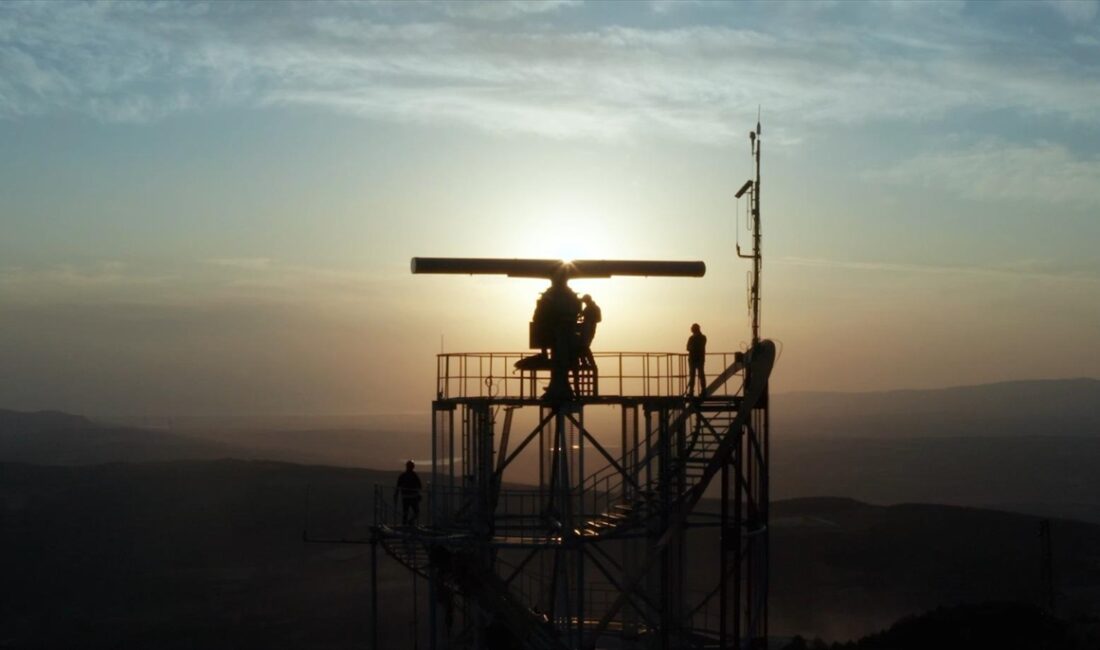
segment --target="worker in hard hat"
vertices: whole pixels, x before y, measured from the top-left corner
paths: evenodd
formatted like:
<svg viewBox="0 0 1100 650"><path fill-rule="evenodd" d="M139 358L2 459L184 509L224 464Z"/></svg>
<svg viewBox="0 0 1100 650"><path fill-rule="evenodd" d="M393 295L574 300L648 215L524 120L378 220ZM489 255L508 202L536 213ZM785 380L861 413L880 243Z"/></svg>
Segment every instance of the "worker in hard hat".
<svg viewBox="0 0 1100 650"><path fill-rule="evenodd" d="M395 507L400 496L402 508L402 524L406 526L415 525L419 516L419 507L421 496L422 483L414 469L416 464L410 459L406 464L406 470L398 478L394 494L394 501Z"/></svg>
<svg viewBox="0 0 1100 650"><path fill-rule="evenodd" d="M694 390L696 375L699 380L699 396L703 396L706 389L705 370L704 372L705 362L707 337L702 332L699 324L695 323L691 325L691 334L687 341L686 349L688 354L688 373L689 377L687 386L686 395L690 396L694 395Z"/></svg>
<svg viewBox="0 0 1100 650"><path fill-rule="evenodd" d="M583 363L589 367L595 367L595 360L591 349L591 345L595 335L597 325L602 319L602 311L589 294L585 294L581 299L583 306L580 317L580 353Z"/></svg>

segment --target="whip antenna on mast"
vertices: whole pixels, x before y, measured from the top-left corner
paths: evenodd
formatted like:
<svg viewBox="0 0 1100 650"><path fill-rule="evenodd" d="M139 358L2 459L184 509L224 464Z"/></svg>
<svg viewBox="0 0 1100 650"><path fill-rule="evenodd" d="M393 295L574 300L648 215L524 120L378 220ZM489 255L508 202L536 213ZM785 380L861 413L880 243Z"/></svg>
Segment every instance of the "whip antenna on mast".
<svg viewBox="0 0 1100 650"><path fill-rule="evenodd" d="M761 177L760 170L761 144L761 132L760 110L758 106L758 120L755 130L749 132L750 152L754 160L755 170L755 178L746 182L734 197L740 198L746 191L750 192L750 203L749 208L752 233L753 249L751 254L742 254L739 243L737 243L737 255L742 258L754 260L750 278L749 297L750 312L752 324L752 342L754 346L760 342L760 316L762 256L761 247L760 190Z"/></svg>

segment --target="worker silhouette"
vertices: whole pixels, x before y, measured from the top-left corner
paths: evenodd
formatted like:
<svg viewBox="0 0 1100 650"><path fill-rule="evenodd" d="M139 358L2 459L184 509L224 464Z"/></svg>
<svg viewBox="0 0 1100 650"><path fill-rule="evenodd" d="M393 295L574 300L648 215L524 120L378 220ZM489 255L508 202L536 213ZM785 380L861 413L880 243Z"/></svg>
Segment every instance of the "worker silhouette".
<svg viewBox="0 0 1100 650"><path fill-rule="evenodd" d="M691 326L692 335L688 338L686 347L688 355L688 368L689 378L685 395L692 396L694 392L695 379L697 374L699 381L699 395L702 396L706 390L706 383L704 370L707 338L701 331L700 325L696 323Z"/></svg>
<svg viewBox="0 0 1100 650"><path fill-rule="evenodd" d="M551 380L544 397L551 400L569 400L573 397L568 378L569 369L575 364L579 345L577 330L577 324L581 309L581 302L576 293L568 287L566 273L559 272L553 277L551 286L542 295L536 308L534 326L542 333L547 343L551 343Z"/></svg>
<svg viewBox="0 0 1100 650"><path fill-rule="evenodd" d="M406 464L406 470L398 478L394 494L394 501L395 507L400 494L402 506L402 524L407 526L416 524L419 516L419 507L421 496L422 483L414 470L415 464L411 459Z"/></svg>
<svg viewBox="0 0 1100 650"><path fill-rule="evenodd" d="M580 354L584 364L590 367L595 367L595 360L591 348L591 344L594 338L597 326L602 319L602 311L589 294L585 294L580 300L584 306L580 318Z"/></svg>

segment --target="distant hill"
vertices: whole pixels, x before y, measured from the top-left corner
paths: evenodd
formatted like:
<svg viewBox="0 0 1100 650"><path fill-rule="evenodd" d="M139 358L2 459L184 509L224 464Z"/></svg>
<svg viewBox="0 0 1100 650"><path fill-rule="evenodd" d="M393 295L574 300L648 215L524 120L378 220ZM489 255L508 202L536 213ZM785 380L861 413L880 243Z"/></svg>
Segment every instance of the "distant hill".
<svg viewBox="0 0 1100 650"><path fill-rule="evenodd" d="M1017 381L926 390L901 390L855 393L823 392L797 392L773 395L772 400L772 423L787 435L811 437L830 436L866 437L993 436L1051 435L1100 437L1100 379L1078 379Z"/></svg>
<svg viewBox="0 0 1100 650"><path fill-rule="evenodd" d="M1100 523L1100 436L1007 436L895 438L869 437L797 437L779 425L772 429L771 452L772 498L785 498L832 494L878 503L924 502L991 508L1049 516L1072 518Z"/></svg>
<svg viewBox="0 0 1100 650"><path fill-rule="evenodd" d="M0 435L18 435L38 433L44 431L67 430L78 430L91 427L93 423L85 417L57 411L48 411L26 412L0 409Z"/></svg>
<svg viewBox="0 0 1100 650"><path fill-rule="evenodd" d="M250 428L237 422L225 427L191 424L193 428L143 427L92 420L83 416L54 411L26 412L0 410L0 461L22 462L45 465L83 465L104 463L233 458L274 460L299 463L357 467L402 468L406 460L413 459L426 464L430 458L430 437L425 431L350 428L316 429L284 429Z"/></svg>
<svg viewBox="0 0 1100 650"><path fill-rule="evenodd" d="M1100 411L1100 381L1094 379L1019 381L931 390L902 390L860 393L810 392L779 394L772 397L772 494L777 498L836 494L876 503L923 502L985 507L1100 522Z"/></svg>
<svg viewBox="0 0 1100 650"><path fill-rule="evenodd" d="M413 459L419 464L428 465L431 457L430 429L426 425L414 430L399 430L383 428L354 428L348 427L321 429L248 429L228 430L208 429L186 430L186 435L200 439L214 441L249 450L252 458L265 458L303 463L351 467L366 467L378 469L401 469L406 460Z"/></svg>
<svg viewBox="0 0 1100 650"><path fill-rule="evenodd" d="M207 459L234 457L248 458L252 456L246 449L215 441L204 440L167 432L100 424L82 416L53 411L25 412L0 410L0 460L48 465L70 465L128 461L171 460L184 458Z"/></svg>
<svg viewBox="0 0 1100 650"><path fill-rule="evenodd" d="M396 474L353 469L239 461L192 461L67 467L0 464L0 571L6 586L0 593L0 648L247 647L353 648L366 644L369 570L368 547L302 543L300 534L306 524L317 537L363 538L372 513L372 484L392 485ZM817 498L772 503L771 634L847 641L882 629L904 615L955 603L1006 600L1033 602L1040 597L1038 519L1023 515L930 505L873 506L846 499ZM1098 613L1100 598L1100 526L1058 520L1053 524L1054 562L1063 613ZM384 647L410 648L410 576L385 557L380 562ZM714 529L702 529L690 540L688 582L713 573L717 549Z"/></svg>
<svg viewBox="0 0 1100 650"><path fill-rule="evenodd" d="M954 390L850 394L795 394L774 396L771 446L773 499L831 494L879 504L918 502L980 507L1100 522L1100 434L1055 435L1039 426L1048 420L1027 419L1015 414L1036 411L1028 406L1012 410L1004 404L1031 395L1046 395L1045 405L1073 399L1085 402L1067 405L1083 422L1100 402L1087 400L1100 381L1072 380L1061 382L1019 382L957 389L971 396L961 401ZM333 429L265 429L250 421L191 422L189 427L148 429L96 422L80 416L53 412L31 413L0 411L0 460L50 465L79 465L105 462L234 458L398 470L407 458L428 461L431 437L425 427L403 430L356 428L341 420ZM940 430L926 435L904 411L920 405L927 411L922 417L935 417ZM520 458L509 480L532 481L537 468ZM1011 411L1013 426L996 429L986 418L1002 418ZM862 419L856 405L865 404L871 417ZM290 426L296 424L279 419L259 424ZM821 412L821 418L805 419L807 413ZM946 436L944 430L969 432ZM896 432L907 427L913 429L903 436ZM1011 432L1025 429L1032 432L1026 435ZM604 439L611 449L617 441Z"/></svg>

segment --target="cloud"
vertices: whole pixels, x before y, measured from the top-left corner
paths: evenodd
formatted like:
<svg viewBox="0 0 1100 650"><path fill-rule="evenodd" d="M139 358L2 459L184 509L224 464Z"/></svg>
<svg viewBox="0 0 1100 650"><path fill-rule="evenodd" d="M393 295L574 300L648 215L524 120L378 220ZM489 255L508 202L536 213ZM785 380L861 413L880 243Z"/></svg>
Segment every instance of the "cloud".
<svg viewBox="0 0 1100 650"><path fill-rule="evenodd" d="M956 112L1008 109L1100 124L1094 90L1100 69L1066 48L1088 46L1053 37L1013 39L990 24L961 19L956 4L866 6L856 15L846 4L815 6L812 21L746 19L736 28L715 23L641 29L603 18L565 23L555 20L570 3L326 4L276 4L260 12L251 4L31 4L7 5L0 15L0 116L13 117L60 112L82 113L107 121L150 121L177 113L223 107L307 106L387 121L465 125L488 131L562 137L622 139L652 133L701 142L725 142L742 135L739 123L759 105L805 129L878 120L941 120Z"/></svg>
<svg viewBox="0 0 1100 650"><path fill-rule="evenodd" d="M1094 206L1100 204L1100 159L1077 158L1063 145L1047 142L1024 145L990 139L970 146L946 147L938 151L924 153L884 169L866 172L864 176L869 181L914 186L939 191L947 191L959 196L986 201L1032 201L1050 204Z"/></svg>
<svg viewBox="0 0 1100 650"><path fill-rule="evenodd" d="M712 6L712 3L708 3L701 0L651 0L648 4L651 12L658 14L666 14L690 7L694 8Z"/></svg>
<svg viewBox="0 0 1100 650"><path fill-rule="evenodd" d="M237 258L215 258L203 260L204 262L215 266L226 267L237 269L262 270L270 268L272 263L272 259L265 257L241 257Z"/></svg>
<svg viewBox="0 0 1100 650"><path fill-rule="evenodd" d="M435 3L434 8L442 11L448 16L462 18L470 18L487 21L508 21L527 16L556 12L564 8L581 6L580 0L498 0L489 2L478 2L458 1Z"/></svg>
<svg viewBox="0 0 1100 650"><path fill-rule="evenodd" d="M352 307L364 307L375 298L382 283L376 276L359 271L302 265L283 264L267 261L262 266L241 266L231 267L244 272L221 276L215 294L225 297L277 302L308 304L327 308Z"/></svg>
<svg viewBox="0 0 1100 650"><path fill-rule="evenodd" d="M1012 261L998 266L974 266L896 263L877 261L856 261L785 256L778 258L774 263L789 266L857 271L884 272L908 274L926 274L960 276L978 276L1020 279L1052 280L1056 281L1095 284L1100 283L1100 276L1086 269L1070 268L1058 261L1029 259Z"/></svg>
<svg viewBox="0 0 1100 650"><path fill-rule="evenodd" d="M1067 21L1072 24L1087 23L1091 23L1096 17L1100 8L1100 0L1049 0L1049 5Z"/></svg>
<svg viewBox="0 0 1100 650"><path fill-rule="evenodd" d="M169 275L138 272L124 262L108 260L83 267L65 264L35 269L20 267L0 268L0 295L10 299L29 299L34 300L59 294L84 295L118 292L131 292L136 290L163 286L173 278Z"/></svg>
<svg viewBox="0 0 1100 650"><path fill-rule="evenodd" d="M65 264L33 268L12 267L0 268L0 299L8 303L33 303L102 304L119 303L192 307L228 303L304 306L327 311L362 311L376 298L383 282L370 273L352 270L283 263L269 258L234 257L202 260L199 264L177 265L169 272L113 261L99 262L82 266Z"/></svg>

